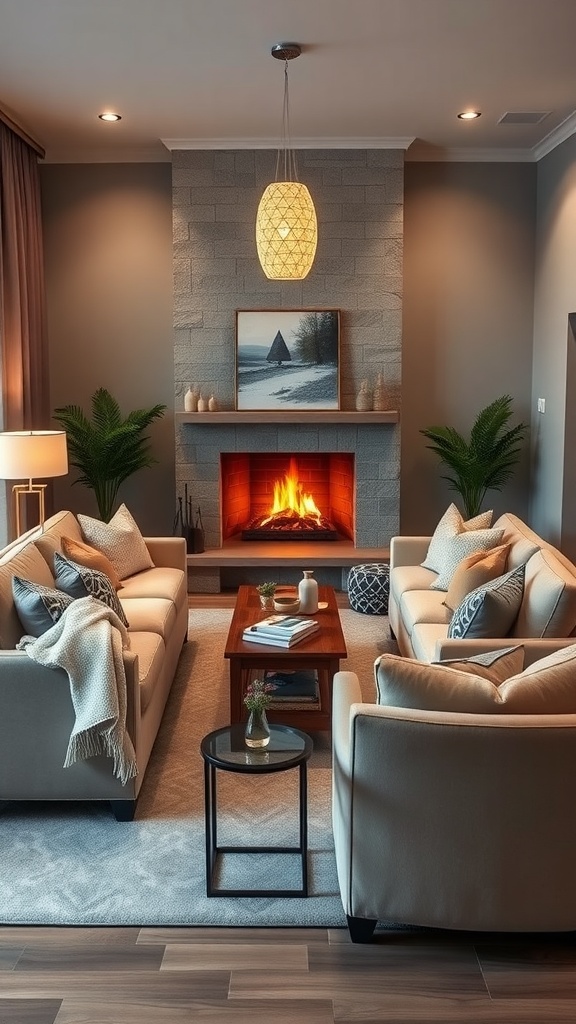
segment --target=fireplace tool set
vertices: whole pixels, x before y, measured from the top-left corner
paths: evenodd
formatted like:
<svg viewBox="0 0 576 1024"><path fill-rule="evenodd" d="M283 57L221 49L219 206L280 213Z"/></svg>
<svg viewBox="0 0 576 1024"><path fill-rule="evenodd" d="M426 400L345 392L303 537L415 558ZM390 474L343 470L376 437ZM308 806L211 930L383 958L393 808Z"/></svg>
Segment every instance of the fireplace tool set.
<svg viewBox="0 0 576 1024"><path fill-rule="evenodd" d="M184 498L178 496L178 507L174 517L173 530L174 535L181 535L185 538L187 553L201 553L205 551L204 540L204 532L200 507L197 507L194 520L192 505L192 499L188 494L188 485L185 483Z"/></svg>

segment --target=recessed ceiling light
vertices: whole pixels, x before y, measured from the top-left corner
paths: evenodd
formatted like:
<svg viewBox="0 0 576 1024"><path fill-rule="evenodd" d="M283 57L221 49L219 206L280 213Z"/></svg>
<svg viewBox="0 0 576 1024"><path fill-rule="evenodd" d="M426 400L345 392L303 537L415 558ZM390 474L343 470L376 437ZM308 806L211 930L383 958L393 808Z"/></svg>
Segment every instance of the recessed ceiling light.
<svg viewBox="0 0 576 1024"><path fill-rule="evenodd" d="M105 112L98 115L99 119L109 122L115 122L121 120L121 115L113 112Z"/></svg>
<svg viewBox="0 0 576 1024"><path fill-rule="evenodd" d="M481 116L481 112L472 110L467 111L463 111L457 115L458 118L464 120L470 120L479 118Z"/></svg>

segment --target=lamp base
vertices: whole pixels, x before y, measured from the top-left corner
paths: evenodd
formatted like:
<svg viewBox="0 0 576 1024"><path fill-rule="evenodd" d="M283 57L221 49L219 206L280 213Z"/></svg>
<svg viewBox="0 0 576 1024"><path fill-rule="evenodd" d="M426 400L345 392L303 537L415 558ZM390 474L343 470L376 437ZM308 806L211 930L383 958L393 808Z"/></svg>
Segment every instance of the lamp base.
<svg viewBox="0 0 576 1024"><path fill-rule="evenodd" d="M38 496L38 525L43 526L45 519L45 491L48 484L32 484L31 480L28 484L15 484L12 489L14 497L16 536L22 536L21 514L22 496L30 494L34 494Z"/></svg>

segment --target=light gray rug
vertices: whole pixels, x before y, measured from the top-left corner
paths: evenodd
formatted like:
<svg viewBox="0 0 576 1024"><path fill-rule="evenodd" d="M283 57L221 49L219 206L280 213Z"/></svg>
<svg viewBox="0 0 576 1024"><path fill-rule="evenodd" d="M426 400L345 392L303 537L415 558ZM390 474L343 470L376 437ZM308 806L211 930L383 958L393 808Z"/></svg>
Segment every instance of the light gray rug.
<svg viewBox="0 0 576 1024"><path fill-rule="evenodd" d="M106 805L80 804L10 804L0 814L0 921L5 924L303 926L339 927L346 924L338 891L330 818L330 749L327 734L314 734L315 749L309 771L309 862L311 895L307 898L206 898L205 893L203 765L198 746L204 734L228 723L227 665L222 656L231 609L193 609L190 613L189 642L184 649L161 727L147 770L134 822L117 823ZM263 777L239 776L218 772L220 844L265 841L289 845L297 842L297 771ZM373 661L379 652L390 649L387 618L367 616L343 608L341 616L350 658L341 666L358 672L366 687L366 699L372 698ZM221 886L299 888L298 857L254 855L227 857L218 881Z"/></svg>

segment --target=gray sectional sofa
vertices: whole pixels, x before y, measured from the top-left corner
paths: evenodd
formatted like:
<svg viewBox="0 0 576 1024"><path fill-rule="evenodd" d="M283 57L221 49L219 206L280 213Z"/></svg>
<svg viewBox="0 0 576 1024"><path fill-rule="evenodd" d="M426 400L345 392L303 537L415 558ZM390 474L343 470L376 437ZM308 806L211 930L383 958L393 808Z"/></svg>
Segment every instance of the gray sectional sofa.
<svg viewBox="0 0 576 1024"><path fill-rule="evenodd" d="M185 540L177 537L144 538L154 566L122 581L118 596L129 623L129 648L123 655L127 687L127 729L136 753L138 774L124 786L113 773L111 759L101 754L63 768L63 764L74 718L69 681L64 670L40 665L16 647L24 631L17 614L12 595L12 576L17 575L48 587L55 587L51 561L63 535L81 542L83 533L74 514L64 511L50 518L44 525L0 551L0 777L0 801L109 801L119 821L131 818L168 697L183 644L187 636L188 614Z"/></svg>

